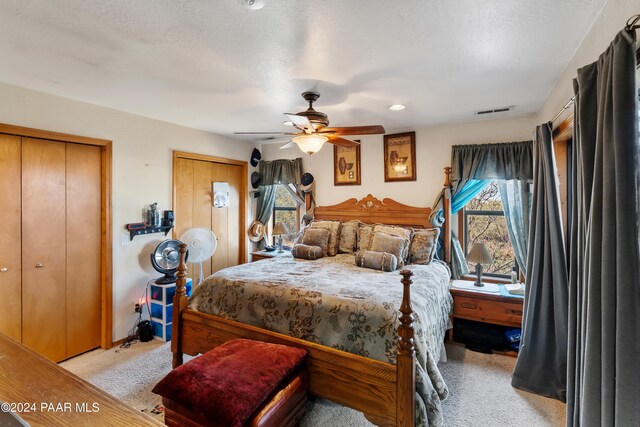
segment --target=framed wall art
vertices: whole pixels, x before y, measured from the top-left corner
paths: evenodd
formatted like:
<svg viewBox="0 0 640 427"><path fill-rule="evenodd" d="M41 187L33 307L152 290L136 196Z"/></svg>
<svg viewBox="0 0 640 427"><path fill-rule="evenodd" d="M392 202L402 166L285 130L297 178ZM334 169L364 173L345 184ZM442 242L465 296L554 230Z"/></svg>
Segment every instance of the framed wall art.
<svg viewBox="0 0 640 427"><path fill-rule="evenodd" d="M357 145L353 147L343 147L335 145L333 146L334 154L334 185L361 185L361 168L360 145Z"/></svg>
<svg viewBox="0 0 640 427"><path fill-rule="evenodd" d="M415 181L416 177L415 132L406 132L408 133L393 134L384 136L384 175L385 182L404 181Z"/></svg>

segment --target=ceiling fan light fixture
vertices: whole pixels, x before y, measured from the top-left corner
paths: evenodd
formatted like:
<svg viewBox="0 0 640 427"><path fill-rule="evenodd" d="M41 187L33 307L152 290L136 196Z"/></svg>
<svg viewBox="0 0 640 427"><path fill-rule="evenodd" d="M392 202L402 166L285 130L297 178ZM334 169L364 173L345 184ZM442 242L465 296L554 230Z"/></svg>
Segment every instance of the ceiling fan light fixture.
<svg viewBox="0 0 640 427"><path fill-rule="evenodd" d="M305 134L297 136L292 139L298 146L302 151L311 155L319 151L328 138L322 135L312 134Z"/></svg>
<svg viewBox="0 0 640 427"><path fill-rule="evenodd" d="M389 110L394 111L400 111L405 109L406 107L405 105L401 104L394 104L390 106L389 105Z"/></svg>

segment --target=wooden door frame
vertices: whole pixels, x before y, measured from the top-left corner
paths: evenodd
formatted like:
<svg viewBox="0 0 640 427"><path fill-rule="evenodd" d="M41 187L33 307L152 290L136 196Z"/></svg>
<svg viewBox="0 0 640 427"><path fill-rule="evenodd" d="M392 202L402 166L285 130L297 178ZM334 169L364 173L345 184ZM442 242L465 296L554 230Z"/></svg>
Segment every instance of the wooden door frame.
<svg viewBox="0 0 640 427"><path fill-rule="evenodd" d="M52 141L97 146L101 148L101 277L101 348L106 349L113 347L113 293L112 270L113 266L112 253L113 246L112 223L112 141L108 140L62 133L0 123L0 133L24 137L35 138Z"/></svg>
<svg viewBox="0 0 640 427"><path fill-rule="evenodd" d="M239 191L239 197L240 201L239 212L240 221L239 228L239 264L246 263L247 253L246 230L247 226L246 209L248 194L248 162L220 157L180 151L174 150L172 164L172 205L175 213L177 205L177 180L176 167L177 159L195 160L241 167L241 187ZM176 232L175 227L173 233L173 237L177 239Z"/></svg>

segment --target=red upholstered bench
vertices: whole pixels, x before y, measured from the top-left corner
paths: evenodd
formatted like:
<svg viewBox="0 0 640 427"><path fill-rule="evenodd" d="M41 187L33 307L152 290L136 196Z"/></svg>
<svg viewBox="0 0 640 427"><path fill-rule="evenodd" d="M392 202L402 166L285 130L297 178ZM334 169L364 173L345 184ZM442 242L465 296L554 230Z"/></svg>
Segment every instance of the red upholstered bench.
<svg viewBox="0 0 640 427"><path fill-rule="evenodd" d="M234 339L196 358L173 370L153 388L153 392L162 396L165 409L165 424L169 426L261 426L295 426L304 413L308 387L307 374L299 367L306 354L306 350L287 346L244 339Z"/></svg>

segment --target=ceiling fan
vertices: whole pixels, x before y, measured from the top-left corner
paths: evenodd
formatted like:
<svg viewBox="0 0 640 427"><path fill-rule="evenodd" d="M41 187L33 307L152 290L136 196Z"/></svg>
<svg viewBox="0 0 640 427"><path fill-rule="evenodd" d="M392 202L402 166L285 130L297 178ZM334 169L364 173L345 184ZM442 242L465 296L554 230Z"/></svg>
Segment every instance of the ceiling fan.
<svg viewBox="0 0 640 427"><path fill-rule="evenodd" d="M344 127L328 127L329 123L328 116L324 113L317 111L313 108L313 104L321 95L317 92L312 91L302 92L302 97L310 104L307 110L295 114L289 113L285 113L285 115L291 123L299 132L235 132L235 134L242 135L291 135L293 139L288 143L280 148L288 148L296 144L303 151L311 155L320 150L325 142L344 147L352 147L360 144L359 142L344 138L342 136L380 134L384 134L385 130L383 126L379 125Z"/></svg>

